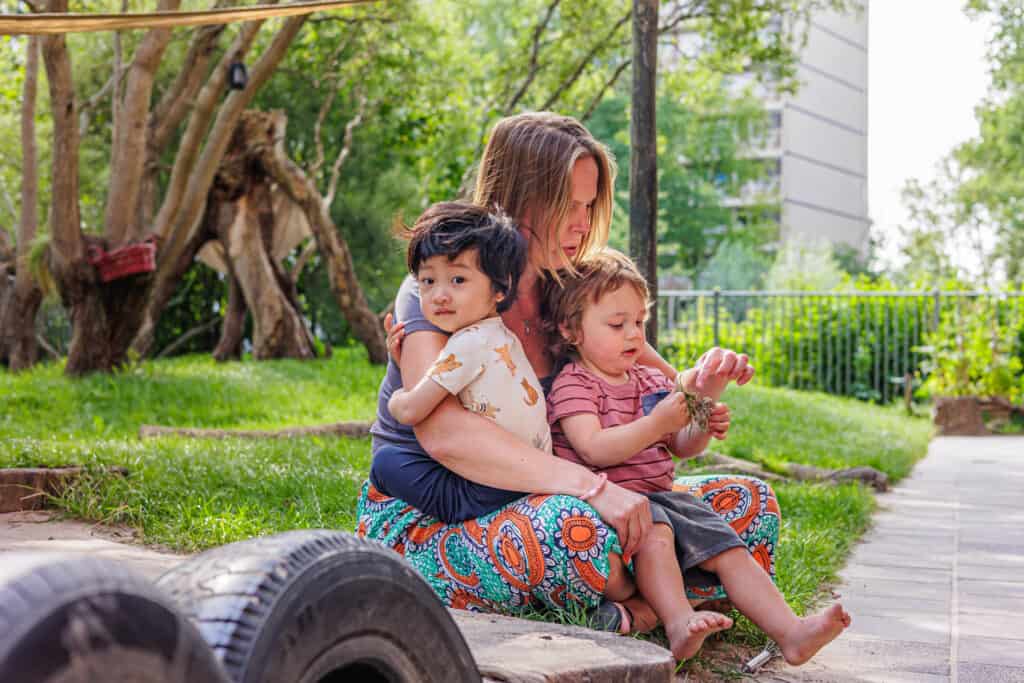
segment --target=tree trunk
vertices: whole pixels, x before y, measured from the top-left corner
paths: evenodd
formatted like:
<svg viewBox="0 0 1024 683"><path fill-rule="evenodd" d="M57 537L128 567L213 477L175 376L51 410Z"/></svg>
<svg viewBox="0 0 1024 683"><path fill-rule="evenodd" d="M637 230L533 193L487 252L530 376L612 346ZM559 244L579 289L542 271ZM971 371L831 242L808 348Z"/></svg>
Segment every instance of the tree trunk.
<svg viewBox="0 0 1024 683"><path fill-rule="evenodd" d="M237 280L229 274L229 293L227 310L223 320L220 340L213 352L213 356L218 362L241 359L241 347L247 310L241 288Z"/></svg>
<svg viewBox="0 0 1024 683"><path fill-rule="evenodd" d="M328 206L310 178L287 157L283 145L284 135L287 119L283 112L278 111L270 114L260 114L265 120L262 137L250 139L250 145L257 145L253 149L264 169L305 213L323 259L327 265L331 290L354 335L367 349L370 361L379 364L387 362L386 340L380 320L370 308L356 276L350 252L345 241L330 218Z"/></svg>
<svg viewBox="0 0 1024 683"><path fill-rule="evenodd" d="M238 285L253 319L253 354L256 359L283 358L315 358L310 336L291 292L291 281L272 255L274 223L271 182L253 151L267 134L266 116L258 112L246 112L242 117L214 183L214 188L208 201L217 207L216 233L224 249L230 273Z"/></svg>
<svg viewBox="0 0 1024 683"><path fill-rule="evenodd" d="M29 252L37 231L38 176L36 155L35 122L39 59L39 39L33 35L26 43L27 54L21 113L22 172L21 185L21 211L15 256L15 275L8 305L0 308L0 337L5 338L0 344L0 360L6 357L9 368L14 372L29 368L38 360L38 348L35 331L35 320L42 298L42 292L32 276L28 264ZM0 274L0 278L6 279L6 274Z"/></svg>
<svg viewBox="0 0 1024 683"><path fill-rule="evenodd" d="M657 270L656 247L657 210L656 93L658 7L658 0L633 0L633 73L631 133L630 204L630 253L647 280L652 301L657 301ZM647 337L652 345L657 346L657 307L650 307L647 323Z"/></svg>

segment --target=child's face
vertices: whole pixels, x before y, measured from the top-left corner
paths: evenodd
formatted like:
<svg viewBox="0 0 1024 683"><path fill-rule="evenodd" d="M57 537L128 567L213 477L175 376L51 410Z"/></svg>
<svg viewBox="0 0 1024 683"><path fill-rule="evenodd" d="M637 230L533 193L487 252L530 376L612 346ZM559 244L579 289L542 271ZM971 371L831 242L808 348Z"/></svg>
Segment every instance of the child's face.
<svg viewBox="0 0 1024 683"><path fill-rule="evenodd" d="M490 278L479 269L477 249L468 249L451 260L445 255L433 256L423 261L416 275L419 286L422 310L427 320L449 333L456 331L486 318L496 315L496 306L505 296L494 291Z"/></svg>
<svg viewBox="0 0 1024 683"><path fill-rule="evenodd" d="M639 357L645 345L645 324L647 316L646 303L635 288L627 284L603 296L596 302L590 302L584 310L581 321L580 339L575 340L577 350L585 366L607 379L620 380Z"/></svg>

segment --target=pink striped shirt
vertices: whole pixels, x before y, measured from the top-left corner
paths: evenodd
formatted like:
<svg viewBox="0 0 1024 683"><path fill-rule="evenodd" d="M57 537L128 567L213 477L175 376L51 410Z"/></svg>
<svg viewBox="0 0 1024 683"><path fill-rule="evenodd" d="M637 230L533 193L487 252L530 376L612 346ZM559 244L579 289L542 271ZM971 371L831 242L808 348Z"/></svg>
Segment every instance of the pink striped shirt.
<svg viewBox="0 0 1024 683"><path fill-rule="evenodd" d="M612 385L576 362L570 362L558 374L547 397L548 419L551 426L553 452L560 457L606 473L610 480L626 488L643 493L671 490L673 478L673 462L667 447L667 438L652 445L620 464L602 468L590 466L579 457L569 442L559 423L562 418L585 413L596 414L603 429L630 423L650 412L654 405L674 388L672 382L658 371L637 364L629 372L629 381L621 385Z"/></svg>

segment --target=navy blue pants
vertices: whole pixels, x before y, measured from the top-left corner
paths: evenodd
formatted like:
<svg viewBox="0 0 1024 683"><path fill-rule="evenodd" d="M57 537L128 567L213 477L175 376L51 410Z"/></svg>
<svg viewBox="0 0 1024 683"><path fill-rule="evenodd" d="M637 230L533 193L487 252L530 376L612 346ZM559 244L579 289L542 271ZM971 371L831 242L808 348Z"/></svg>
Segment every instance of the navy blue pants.
<svg viewBox="0 0 1024 683"><path fill-rule="evenodd" d="M378 447L374 454L369 477L371 483L380 492L399 499L419 510L449 524L479 517L498 509L528 494L505 490L472 482L449 470L428 455L397 446L385 444Z"/></svg>

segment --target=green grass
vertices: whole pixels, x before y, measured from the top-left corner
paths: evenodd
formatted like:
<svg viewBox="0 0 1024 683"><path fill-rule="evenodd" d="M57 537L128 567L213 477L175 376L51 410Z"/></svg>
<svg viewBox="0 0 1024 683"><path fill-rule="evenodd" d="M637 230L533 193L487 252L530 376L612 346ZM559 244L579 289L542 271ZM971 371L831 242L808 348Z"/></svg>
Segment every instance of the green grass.
<svg viewBox="0 0 1024 683"><path fill-rule="evenodd" d="M296 528L354 528L357 492L369 468L369 441L328 437L262 441L167 438L139 440L136 433L142 423L186 427L267 428L372 419L382 368L369 366L361 349L341 349L329 360L306 362L279 361L218 364L202 356L143 363L118 375L66 380L59 365L47 365L17 377L0 371L0 466L82 464L93 473L55 503L77 518L129 524L141 530L144 540L188 552L258 535ZM718 451L772 465L788 461L831 467L871 465L899 479L925 451L931 428L926 420L907 418L897 410L822 395L758 387L740 387L725 394L734 418L729 440L713 444ZM859 485L776 484L784 519L778 556L779 585L795 609L805 612L835 574L853 541L868 527L874 496ZM756 644L763 638L742 620L734 638ZM122 478L102 474L102 466L127 466L130 475Z"/></svg>
<svg viewBox="0 0 1024 683"><path fill-rule="evenodd" d="M915 462L925 454L932 427L926 420L908 418L899 406L881 407L864 402L817 393L755 386L729 387L723 399L730 407L732 422L728 440L712 444L712 449L731 456L764 463L770 468L780 462L793 462L832 469L867 465L883 471L896 481L907 475Z"/></svg>

